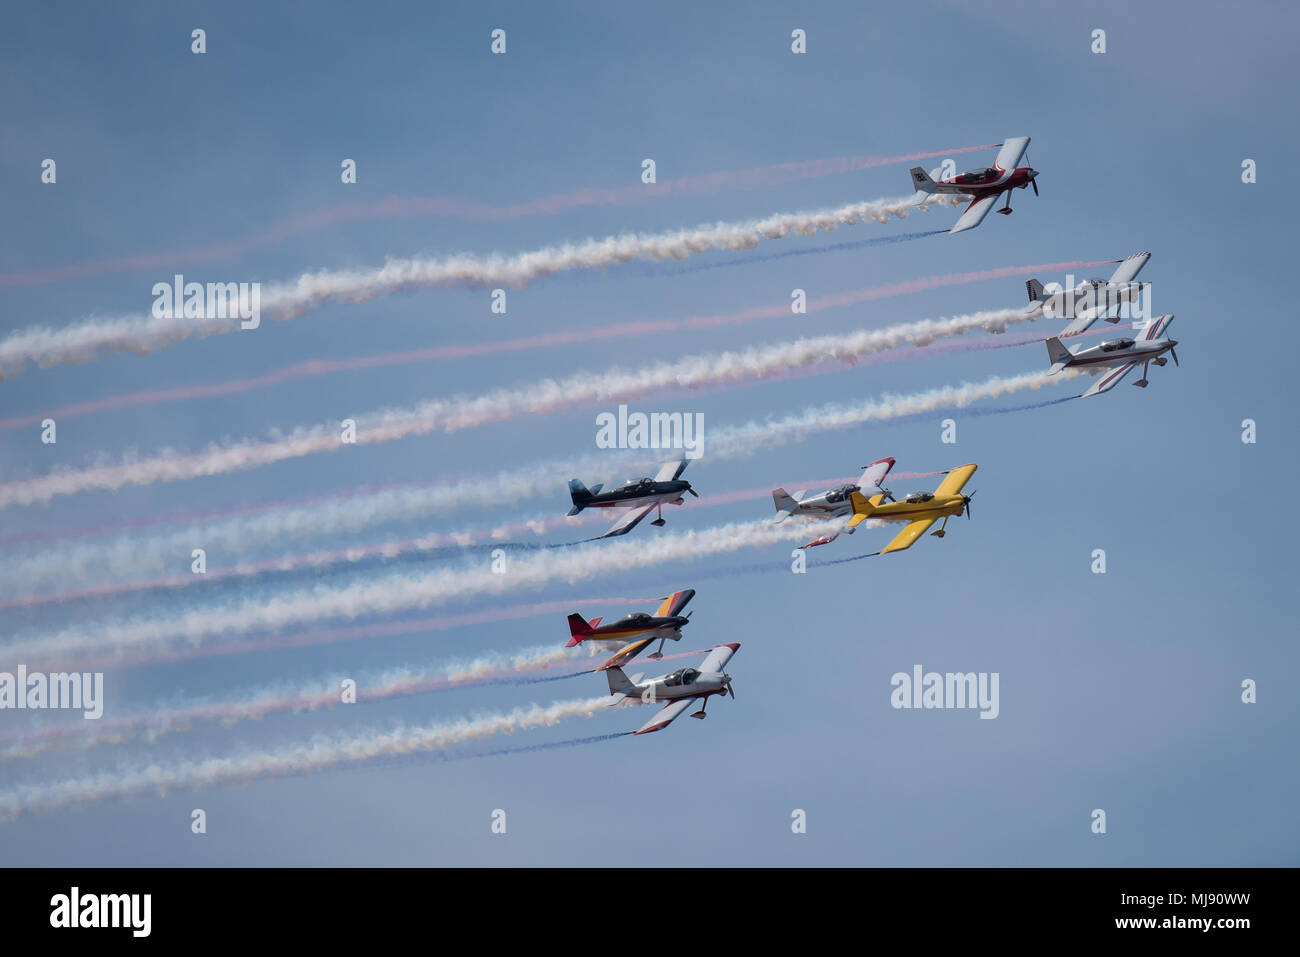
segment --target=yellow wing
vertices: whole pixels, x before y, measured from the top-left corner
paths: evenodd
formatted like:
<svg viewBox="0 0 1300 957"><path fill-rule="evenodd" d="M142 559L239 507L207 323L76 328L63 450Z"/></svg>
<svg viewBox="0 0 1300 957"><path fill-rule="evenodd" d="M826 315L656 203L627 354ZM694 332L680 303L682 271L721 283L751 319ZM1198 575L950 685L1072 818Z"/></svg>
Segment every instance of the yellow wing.
<svg viewBox="0 0 1300 957"><path fill-rule="evenodd" d="M977 469L977 464L968 464L953 469L947 474L934 493L935 498L954 495L961 491L964 486Z"/></svg>
<svg viewBox="0 0 1300 957"><path fill-rule="evenodd" d="M631 661L641 651L655 640L654 635L639 640L622 648L611 658L593 671L600 671L607 670L613 667L621 667Z"/></svg>
<svg viewBox="0 0 1300 957"><path fill-rule="evenodd" d="M691 600L695 594L695 589L686 589L674 593L663 599L655 613L655 617L670 617L679 615L681 611Z"/></svg>
<svg viewBox="0 0 1300 957"><path fill-rule="evenodd" d="M907 549L932 526L937 518L926 518L914 521L908 524L880 553L884 554Z"/></svg>

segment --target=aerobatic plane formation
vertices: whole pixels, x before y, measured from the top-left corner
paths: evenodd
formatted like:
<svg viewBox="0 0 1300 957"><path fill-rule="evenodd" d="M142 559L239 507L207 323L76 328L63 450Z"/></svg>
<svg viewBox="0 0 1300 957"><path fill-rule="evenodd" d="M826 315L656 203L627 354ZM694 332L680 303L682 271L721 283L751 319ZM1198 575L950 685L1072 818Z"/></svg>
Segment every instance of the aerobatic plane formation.
<svg viewBox="0 0 1300 957"><path fill-rule="evenodd" d="M1149 365L1165 366L1167 353L1177 366L1176 341L1166 335L1173 315L1139 319L1152 284L1136 279L1152 256L1146 250L1116 261L1110 278L1084 280L1066 288L1034 278L1025 281L1029 300L1024 316L1027 321L1065 320L1064 328L1044 339L1050 363L1047 373L1093 374L1100 377L1077 398L1109 391L1139 364L1144 370L1134 385L1146 387ZM930 474L944 475L933 491L915 491L899 499L884 485L896 461L884 456L865 466L859 478L820 489L771 489L776 525L801 524L818 527L817 535L798 547L804 549L827 545L862 528L888 523L903 525L884 546L861 557L882 556L907 551L925 534L943 539L951 517L970 517L974 491L965 489L978 467L973 462ZM686 667L647 681L642 673L630 677L623 671L657 641L658 645L645 659L662 660L664 641L679 641L690 616L681 614L696 593L686 588L661 599L655 614L635 613L610 623L570 613L568 648L584 644L614 654L592 671L604 673L615 705L667 701L661 712L632 734L660 731L688 709L690 701L734 693L723 667L740 647L735 641L714 646L698 669ZM1024 164L1030 137L1007 138L989 167L948 176L912 168L913 205L922 205L938 194L970 199L949 233L961 233L977 227L1002 200L998 213L1009 214L1012 190L1031 189L1038 196L1038 170ZM592 507L627 510L600 538L625 535L655 511L654 526L664 526L663 504L684 505L684 494L699 495L681 476L688 460L664 462L653 476L627 480L607 491L601 483L588 488L578 479L570 480L571 518ZM1068 343L1087 332L1099 320L1116 325L1127 307L1136 332L1131 337L1117 336L1094 346L1071 347ZM706 717L703 703L692 717Z"/></svg>

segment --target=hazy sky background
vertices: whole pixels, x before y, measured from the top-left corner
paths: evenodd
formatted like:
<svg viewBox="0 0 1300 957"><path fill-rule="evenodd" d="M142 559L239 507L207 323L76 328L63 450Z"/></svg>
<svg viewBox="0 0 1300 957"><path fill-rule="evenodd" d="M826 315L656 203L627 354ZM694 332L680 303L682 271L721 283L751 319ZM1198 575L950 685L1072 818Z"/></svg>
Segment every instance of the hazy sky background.
<svg viewBox="0 0 1300 957"><path fill-rule="evenodd" d="M479 760L418 759L33 815L0 826L0 861L13 864L1274 865L1297 863L1296 636L1291 598L1296 513L1284 496L1295 469L1294 132L1296 12L1281 4L743 4L375 4L58 3L7 9L1 19L3 275L241 240L298 216L397 195L505 205L580 189L638 186L642 158L654 157L660 180L804 160L956 149L1029 134L1042 197L1022 193L974 232L692 272L639 265L557 277L509 293L508 316L492 316L486 290L440 289L318 309L288 323L20 375L0 384L0 417L26 415L125 392L256 376L290 363L726 312L909 279L1004 266L1116 259L1145 248L1157 312L1173 312L1182 368L1151 369L1151 386L1022 413L970 414L1067 394L1068 387L1009 396L957 413L958 444L940 443L941 414L821 435L735 461L705 458L685 474L707 495L844 474L885 455L910 472L977 462L978 510L905 554L788 574L788 545L454 604L447 613L521 602L698 591L682 650L741 641L729 668L739 695L655 735ZM226 397L67 418L48 447L35 427L0 432L0 482L168 447L182 449L542 378L1024 303L1023 276L754 323L315 377ZM909 194L907 163L779 185L493 221L414 216L336 224L221 258L0 288L0 332L149 312L155 281L274 281L416 254L514 252L626 231L650 232ZM57 529L497 470L594 452L595 414L609 405L288 461L252 471L0 510L0 534ZM160 702L565 642L560 614L469 628L108 671L108 715ZM601 675L543 685L455 690L0 763L0 787L307 741L314 733L419 724L604 693ZM1042 344L927 357L727 390L635 400L633 408L704 413L706 430L815 406L1046 368ZM266 595L311 582L301 575L23 612L0 609L0 639L23 639L67 626ZM565 474L550 475L533 500L240 555L209 554L209 567L566 511ZM891 709L889 676L912 669L1000 673L1001 715ZM690 259L704 265L949 225L955 209ZM458 748L458 755L637 728L650 714L638 708ZM640 526L636 539L771 516L767 499L666 511L667 529ZM809 556L823 561L881 548L893 530L863 530ZM405 565L322 575L319 587L394 574ZM990 151L954 156L959 170L992 162ZM42 158L58 160L57 185L39 182ZM189 833L193 807L207 810L208 834ZM507 29L508 54L488 53L495 27ZM357 184L339 183L342 158L358 161ZM807 30L808 54L790 53L792 29ZM1108 834L1090 833L1092 809L1107 810ZM207 30L207 54L189 53L193 28ZM1259 703L1240 703L1244 678L1259 682ZM778 567L768 574L723 574L758 561ZM1241 183L1242 159L1258 162L1258 184ZM1106 549L1108 574L1090 573L1094 548ZM808 834L790 833L794 808L807 811ZM1258 422L1258 443L1242 444L1242 419ZM1048 322L1016 328L1007 339L1052 331ZM892 481L897 494L934 485L921 479ZM489 831L496 808L508 813L506 836ZM1089 52L1094 28L1106 30L1107 53ZM5 711L0 732L31 719Z"/></svg>

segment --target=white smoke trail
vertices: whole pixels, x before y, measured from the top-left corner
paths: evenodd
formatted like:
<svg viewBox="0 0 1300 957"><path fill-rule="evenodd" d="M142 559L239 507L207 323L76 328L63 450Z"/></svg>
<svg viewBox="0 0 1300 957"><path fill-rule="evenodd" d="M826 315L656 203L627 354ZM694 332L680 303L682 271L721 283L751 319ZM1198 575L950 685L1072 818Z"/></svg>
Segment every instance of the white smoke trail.
<svg viewBox="0 0 1300 957"><path fill-rule="evenodd" d="M884 222L936 204L956 204L961 199L935 196L920 206L911 206L909 199L865 201L819 212L782 214L736 223L721 223L657 234L628 234L548 247L511 256L458 254L445 258L392 259L379 269L308 272L291 282L270 285L261 291L261 309L275 318L290 319L328 301L361 302L394 292L455 285L524 287L533 280L567 271L604 268L639 259L657 261L680 260L714 249L744 250L757 246L763 239L777 239L792 234L809 235L871 220ZM0 379L21 372L30 364L45 366L90 361L101 354L121 351L150 352L187 338L231 332L240 328L241 318L215 318L149 317L94 319L60 329L33 327L0 340Z"/></svg>
<svg viewBox="0 0 1300 957"><path fill-rule="evenodd" d="M986 311L935 320L921 320L877 330L808 338L738 351L690 356L671 362L659 362L634 370L617 370L596 374L581 372L559 381L547 379L521 388L500 389L478 396L433 400L409 409L397 409L356 416L356 445L377 444L440 431L451 432L524 415L547 414L600 401L624 401L666 388L720 386L777 375L833 360L850 364L861 358L908 344L921 345L976 329L1002 333L1009 325L1034 319L1039 313L1021 308ZM248 439L190 454L161 456L115 465L52 473L43 477L0 485L0 507L46 503L57 496L190 479L255 468L307 455L338 451L343 445L338 423L322 423L260 441Z"/></svg>
<svg viewBox="0 0 1300 957"><path fill-rule="evenodd" d="M151 741L170 731L186 730L197 722L213 721L232 726L239 721L261 719L276 713L312 712L341 705L341 687L345 677L356 681L356 702L368 702L464 686L574 661L585 653L583 648L567 648L554 644L508 653L490 653L467 661L432 666L392 668L371 676L338 675L308 683L282 681L223 699L193 699L180 703L161 704L137 713L102 718L92 722L77 720L0 734L0 760L31 757L51 747L87 748L106 743L119 743L143 734ZM595 653L596 649L585 649L586 654Z"/></svg>
<svg viewBox="0 0 1300 957"><path fill-rule="evenodd" d="M574 583L669 562L680 562L830 533L844 525L843 520L777 527L768 522L734 523L700 531L666 535L650 539L607 541L510 559L505 574L494 571L491 561L408 574L394 574L346 585L281 590L266 602L249 599L195 607L153 618L141 616L111 623L87 623L46 636L33 636L0 646L0 660L20 662L89 653L101 658L165 648L180 640L193 647L217 637L253 631L271 631L327 619L346 619L440 606L454 600L483 595L513 594L559 580Z"/></svg>
<svg viewBox="0 0 1300 957"><path fill-rule="evenodd" d="M0 580L20 584L29 593L45 582L80 580L99 568L111 575L151 573L201 542L212 552L231 553L302 537L355 533L371 525L422 518L442 512L473 507L490 507L502 501L520 502L552 489L559 495L568 476L583 475L590 479L607 475L613 461L644 462L642 450L619 455L612 451L575 460L546 462L448 483L418 488L393 489L326 500L252 516L238 516L200 526L190 526L148 540L124 536L104 546L90 545L51 548L42 544L38 551L19 554L0 571ZM962 407L980 400L1066 381L1075 374L1068 371L1050 378L1043 371L1012 377L994 377L981 383L947 386L910 395L888 395L856 403L812 407L788 416L710 430L706 459L721 460L747 456L765 447L788 444L816 434L943 408ZM466 532L461 537L467 544L473 537Z"/></svg>
<svg viewBox="0 0 1300 957"><path fill-rule="evenodd" d="M350 735L318 735L301 744L276 750L250 751L232 756L181 761L170 765L153 764L48 783L25 784L0 792L0 818L13 819L24 813L59 809L150 792L164 794L182 787L195 788L251 781L265 777L306 774L373 760L444 750L462 743L501 734L555 725L567 718L592 716L610 707L612 698L605 697L559 702L546 707L534 704L505 713L416 727L408 727Z"/></svg>

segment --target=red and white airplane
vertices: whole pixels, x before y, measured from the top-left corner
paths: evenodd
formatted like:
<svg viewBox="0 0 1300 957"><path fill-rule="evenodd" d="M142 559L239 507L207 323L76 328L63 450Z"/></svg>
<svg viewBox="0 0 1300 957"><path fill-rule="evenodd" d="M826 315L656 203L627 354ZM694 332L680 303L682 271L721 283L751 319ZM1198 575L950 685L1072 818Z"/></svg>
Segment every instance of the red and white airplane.
<svg viewBox="0 0 1300 957"><path fill-rule="evenodd" d="M914 167L910 171L916 191L912 204L918 205L934 193L965 194L974 197L954 226L949 230L950 234L967 230L979 225L1003 193L1007 193L1007 204L997 212L1010 215L1010 193L1012 189L1032 186L1037 196L1036 170L1018 165L1030 141L1030 137L1015 137L1004 141L993 166L980 170L970 171L935 181L920 167Z"/></svg>

